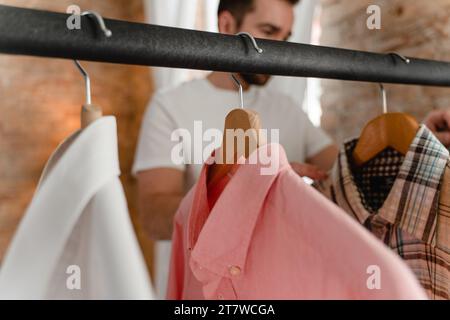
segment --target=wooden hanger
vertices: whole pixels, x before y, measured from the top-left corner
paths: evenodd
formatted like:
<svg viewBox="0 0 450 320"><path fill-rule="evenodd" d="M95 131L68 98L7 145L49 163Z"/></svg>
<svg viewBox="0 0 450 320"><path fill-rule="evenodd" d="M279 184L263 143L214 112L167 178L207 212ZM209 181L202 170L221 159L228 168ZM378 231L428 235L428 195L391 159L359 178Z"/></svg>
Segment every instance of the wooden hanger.
<svg viewBox="0 0 450 320"><path fill-rule="evenodd" d="M215 155L216 161L209 169L208 178L208 185L214 185L228 174L232 169L239 159L243 156L247 158L261 145L265 143L260 136L261 122L259 116L255 111L246 109L243 108L243 97L242 86L236 78L232 76L234 81L239 85L239 88L241 100L241 108L235 109L233 110L226 116L222 144ZM237 136L233 135L234 143L232 146L233 141L228 141L229 133L233 133L237 130L242 130L243 134L240 137L245 139L245 141L237 141ZM244 146L244 148L238 148L239 145ZM231 150L231 154L227 153Z"/></svg>
<svg viewBox="0 0 450 320"><path fill-rule="evenodd" d="M241 103L241 107L233 110L228 114L225 120L224 133L221 147L217 152L215 156L216 160L209 169L207 180L209 185L213 185L229 174L238 160L243 156L247 158L258 148L266 142L261 139L260 133L261 127L261 122L259 116L255 111L244 109L243 93L243 89L242 85L234 75L231 75L234 82L238 85ZM230 148L231 141L227 141L227 132L234 132L237 130L242 130L246 141L235 141L238 139L234 137L234 147L230 154L227 154ZM252 46L259 55L264 52L258 45L254 37L250 34L246 32L242 32L235 34L238 36L244 36L250 39ZM236 148L240 145L244 145L243 151Z"/></svg>
<svg viewBox="0 0 450 320"><path fill-rule="evenodd" d="M100 107L90 104L92 105L84 105L82 106L81 117L81 128L84 129L92 123L103 116L102 110Z"/></svg>
<svg viewBox="0 0 450 320"><path fill-rule="evenodd" d="M404 155L408 152L409 148L419 129L419 125L413 116L403 113L387 113L386 94L383 85L379 84L383 95L383 107L384 113L369 122L362 131L361 135L353 153L353 158L355 163L360 166L368 162L389 146Z"/></svg>

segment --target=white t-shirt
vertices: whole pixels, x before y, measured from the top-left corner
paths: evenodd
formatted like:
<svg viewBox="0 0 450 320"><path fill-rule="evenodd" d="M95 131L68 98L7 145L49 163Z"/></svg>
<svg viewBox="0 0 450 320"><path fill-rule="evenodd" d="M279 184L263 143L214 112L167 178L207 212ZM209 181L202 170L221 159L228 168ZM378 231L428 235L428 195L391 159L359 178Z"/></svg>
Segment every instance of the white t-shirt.
<svg viewBox="0 0 450 320"><path fill-rule="evenodd" d="M190 188L198 178L202 167L202 162L195 158L196 153L192 146L190 162L182 164L176 163L172 155L174 147L180 145L180 141L171 139L174 132L178 129L183 129L190 134L192 143L202 144L203 148L211 145L211 141L202 141L203 134L208 129L215 129L223 131L225 118L230 111L240 106L240 99L237 91L226 90L217 88L205 78L185 83L178 87L156 93L143 119L133 170L133 174L153 168L177 168L186 172L186 189ZM252 86L244 94L244 107L255 111L259 114L263 128L268 130L268 142L278 142L271 139L271 129L279 129L279 142L286 151L289 161L304 163L306 158L313 156L332 143L331 139L319 128L314 126L298 104L285 94L270 90L264 87ZM182 151L186 156L187 148L185 143ZM220 146L222 139L218 139L216 147Z"/></svg>

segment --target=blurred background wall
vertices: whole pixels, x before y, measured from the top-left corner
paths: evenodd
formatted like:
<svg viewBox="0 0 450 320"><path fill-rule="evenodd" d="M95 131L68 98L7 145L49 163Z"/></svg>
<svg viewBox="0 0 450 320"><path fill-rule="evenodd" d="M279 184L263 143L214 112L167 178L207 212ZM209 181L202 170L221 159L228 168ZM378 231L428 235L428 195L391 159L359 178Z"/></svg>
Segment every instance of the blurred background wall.
<svg viewBox="0 0 450 320"><path fill-rule="evenodd" d="M83 78L72 62L67 60L0 55L0 252L0 260L3 255L20 220L31 198L43 168L51 153L63 139L80 127L80 109L85 97ZM119 147L122 176L131 214L148 264L151 265L153 247L151 242L143 237L136 220L135 182L130 175L135 146L142 116L153 89L149 68L130 66L96 63L81 62L91 77L93 103L102 106L105 115L116 115L118 124ZM113 0L102 1L84 0L80 1L60 0L0 0L1 4L65 12L69 5L76 4L83 10L95 10L107 17L140 22L145 22L143 0Z"/></svg>
<svg viewBox="0 0 450 320"><path fill-rule="evenodd" d="M321 0L321 15L320 19L321 31L320 44L359 50L373 51L383 53L394 52L413 57L450 61L450 0L360 0L356 1L346 0ZM381 96L377 84L373 84L326 80L322 80L321 88L322 127L327 130L336 141L340 142L349 137L357 136L365 123L382 112ZM420 122L428 112L435 108L450 108L450 89L420 86L394 85L384 85L387 92L388 111L398 111L412 113ZM369 30L365 24L369 16L366 11L369 5L378 5L381 10L381 29Z"/></svg>

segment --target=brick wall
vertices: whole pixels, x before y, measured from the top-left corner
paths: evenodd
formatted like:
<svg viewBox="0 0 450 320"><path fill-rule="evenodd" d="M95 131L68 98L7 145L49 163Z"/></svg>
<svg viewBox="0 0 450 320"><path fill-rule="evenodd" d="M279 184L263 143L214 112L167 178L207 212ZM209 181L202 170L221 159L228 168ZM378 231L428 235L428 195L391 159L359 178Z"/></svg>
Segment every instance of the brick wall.
<svg viewBox="0 0 450 320"><path fill-rule="evenodd" d="M450 0L357 0L321 0L322 6L321 26L322 30L321 44L352 49L380 52L395 52L409 56L450 61ZM382 106L380 94L377 84L326 80L321 82L323 87L322 103L323 113L322 126L339 142L348 137L359 135L360 131L366 122L382 112ZM409 112L420 120L432 109L450 107L450 89L432 87L397 85L386 85L388 104L388 111ZM381 9L381 30L370 30L365 26L368 15L366 11L367 7L372 4L379 5Z"/></svg>
<svg viewBox="0 0 450 320"><path fill-rule="evenodd" d="M2 257L21 218L31 198L45 163L52 152L61 141L80 126L80 108L84 101L84 83L81 75L70 60L49 59L0 55L0 228L0 258ZM143 67L81 62L91 77L92 85L93 103L102 107L105 114L116 116L118 121L119 146L122 177L134 223L136 215L135 181L129 174L133 159L141 119L152 90L152 85L148 68ZM144 22L142 0L73 1L59 0L41 0L37 1L17 0L0 0L1 4L65 12L68 5L77 4L84 10L95 10L107 17L112 18ZM150 265L152 254L152 244L141 234L139 226L135 224L147 261Z"/></svg>

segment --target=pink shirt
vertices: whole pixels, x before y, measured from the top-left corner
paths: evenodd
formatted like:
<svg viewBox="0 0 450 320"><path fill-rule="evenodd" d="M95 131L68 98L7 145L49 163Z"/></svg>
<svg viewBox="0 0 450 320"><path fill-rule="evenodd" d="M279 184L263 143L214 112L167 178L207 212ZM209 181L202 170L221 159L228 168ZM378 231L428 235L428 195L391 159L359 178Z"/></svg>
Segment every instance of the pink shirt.
<svg viewBox="0 0 450 320"><path fill-rule="evenodd" d="M174 220L173 243L167 299L224 299L228 300L291 299L426 299L425 294L411 272L397 256L340 209L304 182L290 167L284 151L281 146L273 144L262 147L257 151L276 157L280 166L274 175L261 175L262 163L248 164L258 158L258 152L253 153L247 161L239 167L211 210L209 209L206 182L208 166L204 166L199 180L183 200Z"/></svg>

